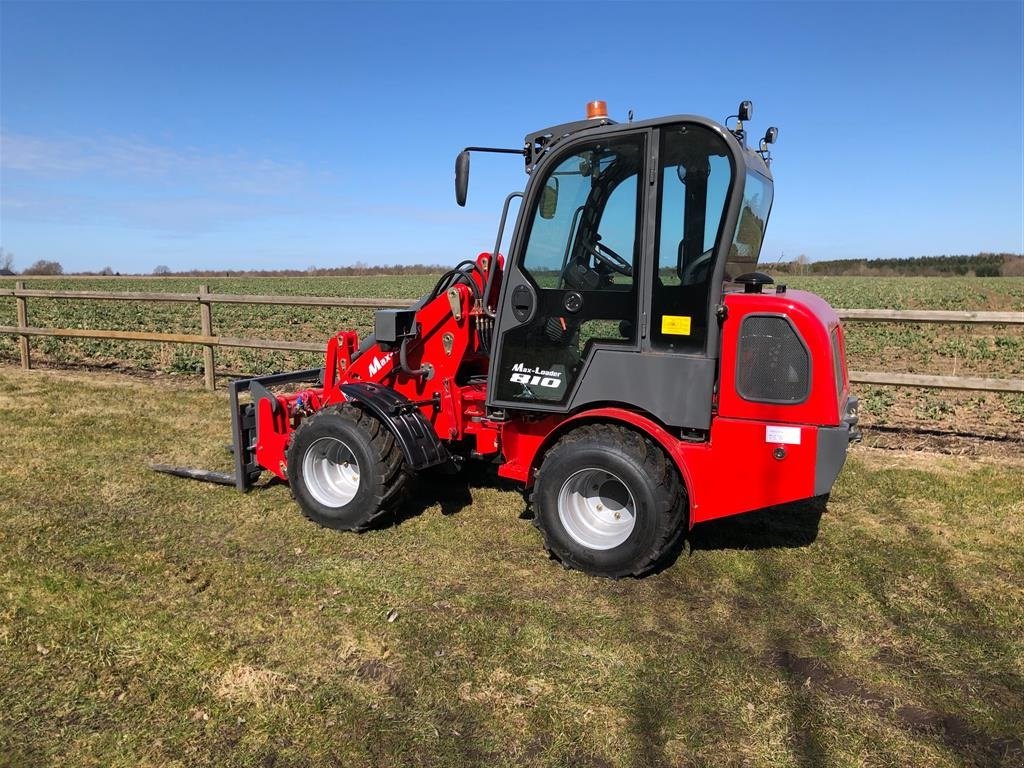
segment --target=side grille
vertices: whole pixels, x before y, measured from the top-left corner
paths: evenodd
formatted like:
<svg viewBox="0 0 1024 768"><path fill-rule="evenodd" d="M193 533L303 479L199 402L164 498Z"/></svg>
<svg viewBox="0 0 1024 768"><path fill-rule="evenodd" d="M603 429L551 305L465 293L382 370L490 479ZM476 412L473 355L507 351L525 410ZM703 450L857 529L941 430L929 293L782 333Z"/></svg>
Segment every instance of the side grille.
<svg viewBox="0 0 1024 768"><path fill-rule="evenodd" d="M809 393L810 373L810 361L807 349L791 324L786 318L778 316L749 316L744 319L741 327L738 353L737 390L743 398L752 401L776 403L798 403L806 399Z"/></svg>
<svg viewBox="0 0 1024 768"><path fill-rule="evenodd" d="M838 325L833 329L832 336L832 347L834 375L837 391L837 397L841 397L844 384L840 340L840 330Z"/></svg>

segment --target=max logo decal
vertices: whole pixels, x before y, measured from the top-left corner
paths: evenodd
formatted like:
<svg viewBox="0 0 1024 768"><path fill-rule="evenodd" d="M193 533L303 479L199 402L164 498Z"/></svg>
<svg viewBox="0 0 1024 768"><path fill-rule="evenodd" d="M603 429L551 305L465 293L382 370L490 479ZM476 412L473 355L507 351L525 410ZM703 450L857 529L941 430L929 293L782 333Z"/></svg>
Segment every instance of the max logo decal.
<svg viewBox="0 0 1024 768"><path fill-rule="evenodd" d="M518 383L526 385L537 386L537 385L548 388L557 388L561 386L561 373L557 371L545 370L538 368L528 368L521 363L515 363L512 368L513 372L509 380L514 383Z"/></svg>
<svg viewBox="0 0 1024 768"><path fill-rule="evenodd" d="M369 368L369 375L374 376L384 367L391 362L394 353L388 353L379 358L375 356L371 362Z"/></svg>

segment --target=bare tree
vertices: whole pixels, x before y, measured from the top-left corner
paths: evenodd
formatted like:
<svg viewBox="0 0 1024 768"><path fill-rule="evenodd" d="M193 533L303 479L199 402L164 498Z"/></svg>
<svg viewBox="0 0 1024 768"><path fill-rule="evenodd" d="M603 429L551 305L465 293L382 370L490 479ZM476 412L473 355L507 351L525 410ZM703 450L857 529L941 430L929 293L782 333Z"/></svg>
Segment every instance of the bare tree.
<svg viewBox="0 0 1024 768"><path fill-rule="evenodd" d="M62 265L57 261L39 260L24 270L23 275L48 276L53 276L62 275L64 272Z"/></svg>
<svg viewBox="0 0 1024 768"><path fill-rule="evenodd" d="M13 272L13 268L14 254L1 248L0 248L0 272Z"/></svg>
<svg viewBox="0 0 1024 768"><path fill-rule="evenodd" d="M160 276L165 276L171 274L171 271L169 267L165 265L159 265L153 269L153 274Z"/></svg>
<svg viewBox="0 0 1024 768"><path fill-rule="evenodd" d="M98 273L102 276L114 276L114 271L111 266L106 266Z"/></svg>

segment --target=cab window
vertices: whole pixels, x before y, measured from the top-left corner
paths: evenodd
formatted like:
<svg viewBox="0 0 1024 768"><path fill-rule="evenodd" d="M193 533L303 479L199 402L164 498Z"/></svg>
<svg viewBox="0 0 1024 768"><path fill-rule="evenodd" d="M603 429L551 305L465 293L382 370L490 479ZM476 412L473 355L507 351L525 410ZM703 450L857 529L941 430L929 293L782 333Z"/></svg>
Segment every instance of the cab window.
<svg viewBox="0 0 1024 768"><path fill-rule="evenodd" d="M711 277L714 271L714 257L733 175L731 159L724 139L712 130L695 124L668 127L662 131L660 144L659 177L661 181L658 206L655 270L651 322L651 344L656 348L689 351L702 350L706 339Z"/></svg>

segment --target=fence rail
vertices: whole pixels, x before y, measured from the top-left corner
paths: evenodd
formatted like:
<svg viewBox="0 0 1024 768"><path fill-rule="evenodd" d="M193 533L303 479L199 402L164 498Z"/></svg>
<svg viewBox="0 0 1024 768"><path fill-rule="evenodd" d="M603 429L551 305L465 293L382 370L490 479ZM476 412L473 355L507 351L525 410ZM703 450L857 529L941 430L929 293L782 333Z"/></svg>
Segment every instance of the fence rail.
<svg viewBox="0 0 1024 768"><path fill-rule="evenodd" d="M0 289L0 297L64 299L191 303L208 304L250 304L261 305L339 307L402 308L412 305L412 300L274 295L217 294L202 290L208 286L201 286L200 291L196 293L67 291L32 289Z"/></svg>
<svg viewBox="0 0 1024 768"><path fill-rule="evenodd" d="M848 372L850 382L864 384L981 391L1017 393L1024 393L1024 380L995 378L950 376L881 372L865 372L852 370Z"/></svg>
<svg viewBox="0 0 1024 768"><path fill-rule="evenodd" d="M1007 311L967 311L945 310L904 310L847 308L835 310L843 321L857 321L915 323L976 324L995 324L1024 325L1024 311L1017 312Z"/></svg>
<svg viewBox="0 0 1024 768"><path fill-rule="evenodd" d="M31 368L30 338L35 337L70 337L200 345L204 347L204 381L211 392L215 386L216 371L214 349L218 347L314 352L323 351L325 344L319 343L219 336L214 333L211 304L233 304L365 308L403 308L411 305L411 301L390 299L210 293L208 285L201 285L196 293L72 291L28 289L21 280L14 289L0 289L0 297L13 297L16 302L16 326L0 326L0 334L19 336L21 367ZM68 328L41 328L28 325L28 302L29 298L84 300L193 303L200 308L200 334L191 334ZM837 309L843 321L870 322L1024 325L1024 312L862 309ZM1024 393L1024 379L947 376L902 373L849 371L851 383L998 392Z"/></svg>

